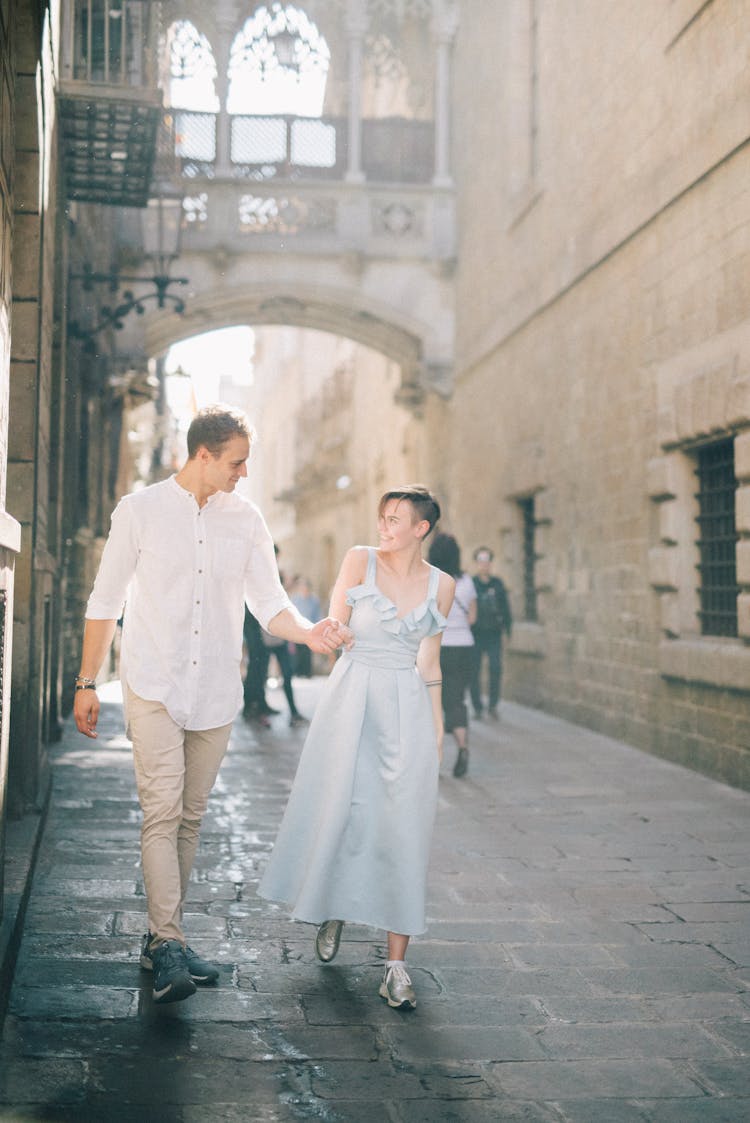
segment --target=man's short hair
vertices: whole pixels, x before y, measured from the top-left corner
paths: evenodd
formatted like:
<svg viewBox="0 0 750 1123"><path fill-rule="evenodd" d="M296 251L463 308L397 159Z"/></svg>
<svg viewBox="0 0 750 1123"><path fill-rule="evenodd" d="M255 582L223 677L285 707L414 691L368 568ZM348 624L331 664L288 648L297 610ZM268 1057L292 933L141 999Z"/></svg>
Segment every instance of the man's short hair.
<svg viewBox="0 0 750 1123"><path fill-rule="evenodd" d="M488 560L491 561L494 559L494 553L489 547L485 546L480 546L473 552L473 557L476 562L479 558L479 555L484 554L488 555Z"/></svg>
<svg viewBox="0 0 750 1123"><path fill-rule="evenodd" d="M192 420L187 433L188 458L193 459L200 447L204 447L215 456L219 455L224 445L236 436L245 436L251 443L255 435L254 430L245 414L240 410L229 406L213 405L200 410Z"/></svg>

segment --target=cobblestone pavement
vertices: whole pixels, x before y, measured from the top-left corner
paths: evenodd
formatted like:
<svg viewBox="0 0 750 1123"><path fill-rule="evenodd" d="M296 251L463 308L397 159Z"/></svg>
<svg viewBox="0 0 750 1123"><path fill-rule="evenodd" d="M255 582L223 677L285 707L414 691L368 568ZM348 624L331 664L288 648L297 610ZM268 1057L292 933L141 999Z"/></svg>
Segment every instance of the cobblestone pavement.
<svg viewBox="0 0 750 1123"><path fill-rule="evenodd" d="M750 796L556 719L508 703L500 723L473 726L470 775L463 782L452 779L453 747L447 747L430 883L428 936L413 942L409 957L420 1004L413 1014L390 1010L377 995L384 954L382 933L350 926L336 962L324 967L315 960L311 926L291 924L282 911L256 899L256 884L285 802L304 733L279 716L267 732L238 723L207 817L186 919L191 945L221 964L221 984L172 1007L155 1007L137 957L145 910L138 855L139 816L119 705L110 702L96 746L79 737L70 723L54 760L54 793L37 866L0 1054L0 1118L183 1123L310 1120L391 1123L524 1121L586 1123L712 1123L750 1120ZM311 712L320 682L299 683L300 706Z"/></svg>

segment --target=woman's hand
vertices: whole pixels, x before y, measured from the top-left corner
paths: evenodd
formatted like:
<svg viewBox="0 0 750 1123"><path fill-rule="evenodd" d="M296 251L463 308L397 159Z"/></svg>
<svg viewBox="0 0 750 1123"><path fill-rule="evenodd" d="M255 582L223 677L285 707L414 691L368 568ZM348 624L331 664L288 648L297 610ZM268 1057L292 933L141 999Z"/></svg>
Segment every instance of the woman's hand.
<svg viewBox="0 0 750 1123"><path fill-rule="evenodd" d="M353 634L349 628L334 618L329 616L318 622L306 634L305 642L310 649L320 654L331 654L343 645L348 651L353 644L354 638Z"/></svg>

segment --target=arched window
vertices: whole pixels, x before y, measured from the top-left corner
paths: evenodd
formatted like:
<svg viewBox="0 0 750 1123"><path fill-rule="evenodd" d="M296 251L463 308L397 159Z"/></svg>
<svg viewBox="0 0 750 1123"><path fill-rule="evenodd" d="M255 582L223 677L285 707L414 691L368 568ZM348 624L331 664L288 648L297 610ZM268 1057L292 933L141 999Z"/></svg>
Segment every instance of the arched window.
<svg viewBox="0 0 750 1123"><path fill-rule="evenodd" d="M325 39L303 11L294 5L277 2L267 6L262 6L247 20L235 39L230 53L228 111L232 114L284 114L298 116L319 117L322 113L327 75L330 62L330 52Z"/></svg>
<svg viewBox="0 0 750 1123"><path fill-rule="evenodd" d="M294 5L276 2L258 8L236 36L230 52L228 107L231 118L231 158L237 174L258 179L273 178L280 175L325 174L337 165L337 138L335 125L322 119L326 83L330 61L330 52L325 39L303 11Z"/></svg>
<svg viewBox="0 0 750 1123"><path fill-rule="evenodd" d="M168 43L169 47L170 101L173 108L176 156L181 159L183 174L187 176L210 175L216 156L216 115L219 110L219 102L215 86L218 71L209 40L188 19L173 23L169 30Z"/></svg>
<svg viewBox="0 0 750 1123"><path fill-rule="evenodd" d="M171 106L196 111L217 112L220 106L215 89L217 67L209 41L189 20L183 20L172 24L169 35L170 91Z"/></svg>

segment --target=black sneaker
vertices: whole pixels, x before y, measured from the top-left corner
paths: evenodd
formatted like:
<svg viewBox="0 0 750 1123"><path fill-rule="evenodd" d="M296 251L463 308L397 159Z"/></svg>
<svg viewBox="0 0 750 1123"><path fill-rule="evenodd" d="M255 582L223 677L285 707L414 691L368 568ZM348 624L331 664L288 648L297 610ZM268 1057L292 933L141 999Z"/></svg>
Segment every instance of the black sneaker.
<svg viewBox="0 0 750 1123"><path fill-rule="evenodd" d="M215 985L218 981L220 972L216 966L204 960L200 957L187 945L184 949L190 975L193 981L199 985Z"/></svg>
<svg viewBox="0 0 750 1123"><path fill-rule="evenodd" d="M191 977L185 952L180 942L174 939L165 941L147 955L141 957L141 964L145 958L151 958L153 974L153 999L155 1003L169 1003L183 1000L194 994L197 988L195 983Z"/></svg>
<svg viewBox="0 0 750 1123"><path fill-rule="evenodd" d="M187 945L183 950L187 961L189 973L193 981L199 985L212 985L218 981L220 972L216 966L202 959ZM140 960L141 967L146 970L154 970L153 957L154 953L150 949L150 944L153 938L150 931L143 936Z"/></svg>

